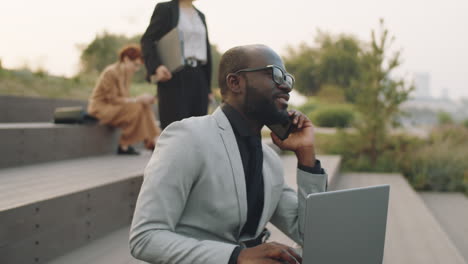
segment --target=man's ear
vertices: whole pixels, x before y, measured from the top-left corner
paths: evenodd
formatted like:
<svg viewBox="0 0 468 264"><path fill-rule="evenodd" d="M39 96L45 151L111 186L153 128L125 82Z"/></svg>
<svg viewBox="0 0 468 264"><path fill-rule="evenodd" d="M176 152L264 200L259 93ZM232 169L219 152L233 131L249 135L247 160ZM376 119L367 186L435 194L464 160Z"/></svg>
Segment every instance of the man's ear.
<svg viewBox="0 0 468 264"><path fill-rule="evenodd" d="M232 93L237 94L241 93L241 83L242 81L239 75L233 73L229 73L226 77L226 83L228 88Z"/></svg>

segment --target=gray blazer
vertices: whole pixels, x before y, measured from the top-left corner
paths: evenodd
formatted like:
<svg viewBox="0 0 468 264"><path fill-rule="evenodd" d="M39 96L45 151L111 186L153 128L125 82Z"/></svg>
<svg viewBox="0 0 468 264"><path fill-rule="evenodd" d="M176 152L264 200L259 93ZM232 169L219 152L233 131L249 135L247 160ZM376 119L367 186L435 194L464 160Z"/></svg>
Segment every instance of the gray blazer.
<svg viewBox="0 0 468 264"><path fill-rule="evenodd" d="M165 129L158 140L156 149L145 171L144 179L138 199L130 232L130 247L132 255L137 258L152 263L188 263L212 264L227 263L234 248L241 242L254 238L240 236L241 230L247 219L247 202L245 180L241 158L233 130L225 115L219 107L211 116L194 117L173 123ZM327 174L316 175L297 169L298 194L284 183L282 162L278 155L267 145L263 145L263 173L265 189L264 208L256 235L257 237L269 221L302 246L306 194L325 191Z"/></svg>

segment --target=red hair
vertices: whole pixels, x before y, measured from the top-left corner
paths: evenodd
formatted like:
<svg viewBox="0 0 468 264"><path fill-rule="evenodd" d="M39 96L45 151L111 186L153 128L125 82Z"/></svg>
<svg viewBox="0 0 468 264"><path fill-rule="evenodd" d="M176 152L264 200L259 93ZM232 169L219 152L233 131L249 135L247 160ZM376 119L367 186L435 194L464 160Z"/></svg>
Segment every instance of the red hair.
<svg viewBox="0 0 468 264"><path fill-rule="evenodd" d="M128 45L122 48L119 53L119 58L121 62L122 62L125 57L127 57L131 60L134 61L138 59L143 60L142 54L140 46L135 44L130 44L132 45Z"/></svg>

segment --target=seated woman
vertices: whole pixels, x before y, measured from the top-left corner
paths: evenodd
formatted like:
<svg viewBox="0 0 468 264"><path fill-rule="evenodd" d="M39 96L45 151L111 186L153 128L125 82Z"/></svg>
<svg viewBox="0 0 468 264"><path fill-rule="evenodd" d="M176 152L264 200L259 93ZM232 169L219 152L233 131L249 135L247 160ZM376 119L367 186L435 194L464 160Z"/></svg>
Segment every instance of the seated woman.
<svg viewBox="0 0 468 264"><path fill-rule="evenodd" d="M135 72L139 69L143 62L140 46L135 45L131 45L123 48L119 54L119 61L106 67L100 76L90 98L88 108L88 113L93 116L99 119L100 123L121 128L122 132L119 142L117 154L128 154L132 155L139 154L131 145L140 141L144 141L145 147L149 149L154 149L156 137L160 135L160 129L157 127L152 107L151 105L155 102L155 97L149 94L144 94L134 98L130 97L129 92L131 80Z"/></svg>

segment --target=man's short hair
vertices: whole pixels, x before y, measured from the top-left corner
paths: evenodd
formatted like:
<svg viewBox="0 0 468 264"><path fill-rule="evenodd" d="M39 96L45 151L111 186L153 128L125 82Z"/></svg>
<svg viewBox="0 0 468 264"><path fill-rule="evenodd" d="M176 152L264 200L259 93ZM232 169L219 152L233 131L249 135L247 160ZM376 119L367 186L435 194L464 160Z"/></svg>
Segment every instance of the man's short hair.
<svg viewBox="0 0 468 264"><path fill-rule="evenodd" d="M226 78L229 73L233 73L241 69L248 67L249 63L249 58L248 53L245 46L240 46L232 48L225 52L221 58L219 66L218 79L218 84L220 88L222 96L225 96L228 90L227 84L226 82Z"/></svg>

